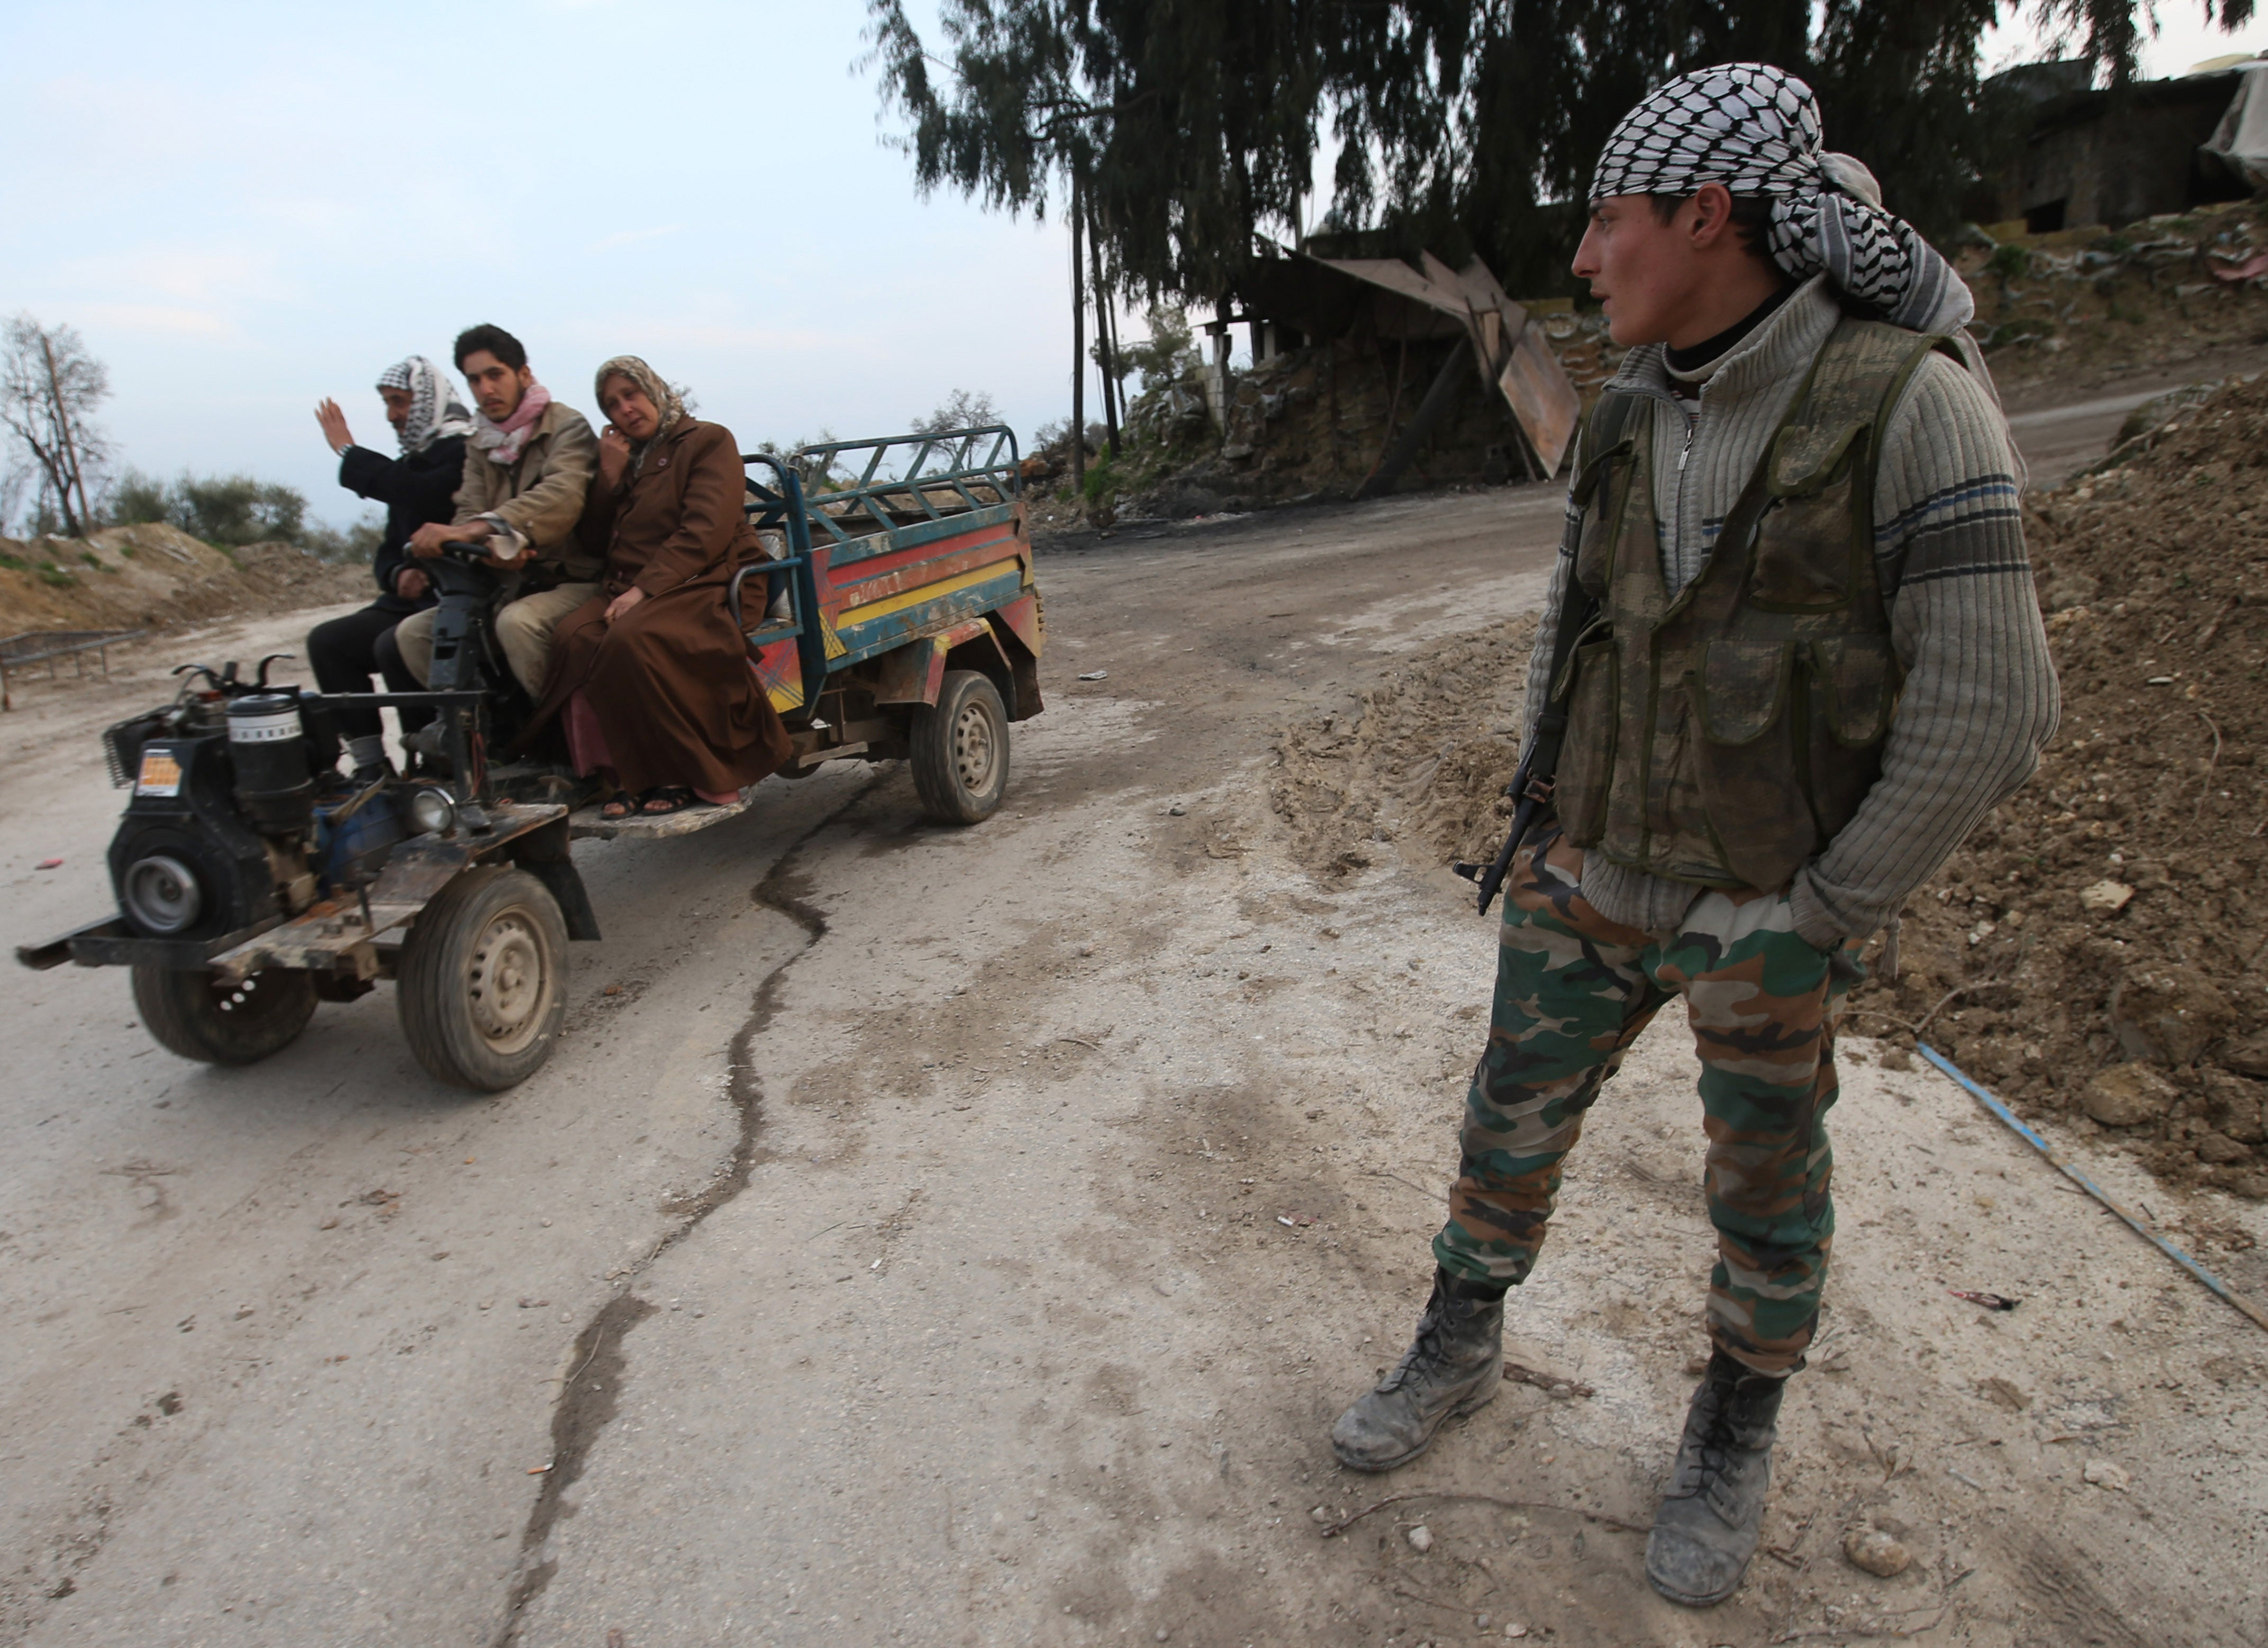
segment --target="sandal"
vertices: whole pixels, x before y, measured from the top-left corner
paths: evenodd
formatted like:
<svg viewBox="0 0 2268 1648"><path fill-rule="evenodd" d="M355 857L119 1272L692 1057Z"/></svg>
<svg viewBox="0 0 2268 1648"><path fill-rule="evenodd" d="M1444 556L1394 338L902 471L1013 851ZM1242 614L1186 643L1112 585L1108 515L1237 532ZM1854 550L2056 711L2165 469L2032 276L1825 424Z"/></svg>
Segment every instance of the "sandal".
<svg viewBox="0 0 2268 1648"><path fill-rule="evenodd" d="M635 794L626 791L620 791L604 804L600 810L601 818L612 822L638 816L650 792L644 794Z"/></svg>
<svg viewBox="0 0 2268 1648"><path fill-rule="evenodd" d="M708 807L716 805L700 798L687 785L660 785L646 792L642 813L644 817L661 817L699 807Z"/></svg>

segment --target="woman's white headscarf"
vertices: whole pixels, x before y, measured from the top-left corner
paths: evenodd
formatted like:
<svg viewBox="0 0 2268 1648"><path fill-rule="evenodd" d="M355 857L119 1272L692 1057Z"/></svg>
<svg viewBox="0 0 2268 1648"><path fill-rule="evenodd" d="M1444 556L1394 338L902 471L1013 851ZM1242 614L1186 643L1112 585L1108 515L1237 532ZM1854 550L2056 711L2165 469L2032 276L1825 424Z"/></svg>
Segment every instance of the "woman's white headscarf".
<svg viewBox="0 0 2268 1648"><path fill-rule="evenodd" d="M1735 195L1766 196L1772 202L1767 247L1776 264L1798 281L1824 273L1847 297L1893 324L1931 334L1954 333L1973 317L1974 297L1955 270L1909 224L1881 209L1880 187L1867 168L1849 156L1824 151L1817 101L1809 86L1780 70L1761 63L1732 63L1695 71L1666 84L1624 118L1603 148L1589 199L1634 194L1689 195L1705 183L1719 183Z"/></svg>
<svg viewBox="0 0 2268 1648"><path fill-rule="evenodd" d="M458 398L448 376L426 357L414 355L384 371L377 383L377 388L407 391L413 397L409 416L397 435L401 449L405 455L423 452L435 441L447 437L469 435L472 428L472 414Z"/></svg>

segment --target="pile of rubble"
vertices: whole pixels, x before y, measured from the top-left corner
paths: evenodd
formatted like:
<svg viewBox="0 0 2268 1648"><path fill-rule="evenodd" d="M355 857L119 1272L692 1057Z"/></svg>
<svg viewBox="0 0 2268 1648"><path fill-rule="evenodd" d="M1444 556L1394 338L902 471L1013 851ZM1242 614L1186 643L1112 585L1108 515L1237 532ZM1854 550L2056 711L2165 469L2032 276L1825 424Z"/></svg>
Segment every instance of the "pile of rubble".
<svg viewBox="0 0 2268 1648"><path fill-rule="evenodd" d="M1902 978L1869 986L1856 999L1860 1030L1930 1042L2024 1110L2060 1112L2127 1140L2161 1173L2268 1196L2268 982L2258 968L2268 950L2268 775L2260 765L2268 711L2268 382L2231 382L2119 448L2124 460L2032 500L2026 526L2065 698L2064 722L2037 776L1974 834L1906 915Z"/></svg>
<svg viewBox="0 0 2268 1648"><path fill-rule="evenodd" d="M2268 206L2250 201L2219 204L2138 221L2115 231L2095 227L2001 239L1974 226L1964 233L1956 261L1977 298L1976 333L1992 356L1994 373L2006 389L2019 390L2036 379L2105 379L2118 372L2182 364L2213 349L2268 342Z"/></svg>

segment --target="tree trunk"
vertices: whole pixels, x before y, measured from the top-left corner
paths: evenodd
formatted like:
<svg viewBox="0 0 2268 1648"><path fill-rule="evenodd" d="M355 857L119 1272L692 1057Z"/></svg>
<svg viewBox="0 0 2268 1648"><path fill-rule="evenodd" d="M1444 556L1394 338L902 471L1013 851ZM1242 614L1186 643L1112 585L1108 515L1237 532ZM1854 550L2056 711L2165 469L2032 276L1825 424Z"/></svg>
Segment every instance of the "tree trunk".
<svg viewBox="0 0 2268 1648"><path fill-rule="evenodd" d="M40 339L48 386L48 400L61 443L65 475L56 477L57 499L63 514L67 537L84 537L87 519L92 515L87 504L83 476L70 428L69 416L55 363L51 341L43 333ZM75 485L78 494L78 511L75 516L70 499L70 489Z"/></svg>
<svg viewBox="0 0 2268 1648"><path fill-rule="evenodd" d="M1070 216L1073 330L1073 374L1071 386L1071 470L1075 497L1083 499L1086 472L1085 450L1085 304L1081 239L1083 217L1081 191L1074 180Z"/></svg>
<svg viewBox="0 0 2268 1648"><path fill-rule="evenodd" d="M1126 369L1123 362L1117 329L1117 320L1114 307L1107 315L1108 325L1108 348L1113 376L1113 397L1123 430L1127 414L1127 407L1123 380Z"/></svg>
<svg viewBox="0 0 2268 1648"><path fill-rule="evenodd" d="M1120 432L1114 341L1108 308L1109 301L1104 279L1100 239L1090 224L1088 235L1101 373L1102 400L1109 455L1115 459L1120 452Z"/></svg>
<svg viewBox="0 0 2268 1648"><path fill-rule="evenodd" d="M70 516L69 492L70 477L61 452L19 429L13 429L31 452L46 479L47 483L56 494L66 518L67 528Z"/></svg>

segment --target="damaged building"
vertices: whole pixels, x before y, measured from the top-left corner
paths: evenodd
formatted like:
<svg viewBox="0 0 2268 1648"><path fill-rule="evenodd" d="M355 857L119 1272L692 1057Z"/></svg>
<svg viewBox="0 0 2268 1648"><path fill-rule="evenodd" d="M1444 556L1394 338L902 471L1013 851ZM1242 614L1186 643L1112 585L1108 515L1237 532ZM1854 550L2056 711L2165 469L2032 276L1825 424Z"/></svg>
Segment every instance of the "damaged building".
<svg viewBox="0 0 2268 1648"><path fill-rule="evenodd" d="M2098 224L2115 229L2133 221L2250 195L2255 188L2245 160L2253 143L2242 129L2250 91L2268 65L2239 64L2104 91L2092 88L2090 64L2073 62L2029 64L1998 75L1987 86L2029 107L2029 121L2017 150L1968 203L1977 222L2000 225L2021 220L2026 232L2037 234Z"/></svg>
<svg viewBox="0 0 2268 1648"><path fill-rule="evenodd" d="M1563 462L1584 397L1560 357L1562 346L1588 336L1583 321L1564 305L1527 305L1510 299L1478 259L1457 271L1427 255L1418 267L1394 258L1342 258L1265 246L1249 261L1211 323L1201 405L1182 411L1207 416L1222 435L1218 458L1182 484L1254 500L1317 496L1375 496L1400 489L1548 477ZM1233 327L1250 336L1251 366L1231 370Z"/></svg>

